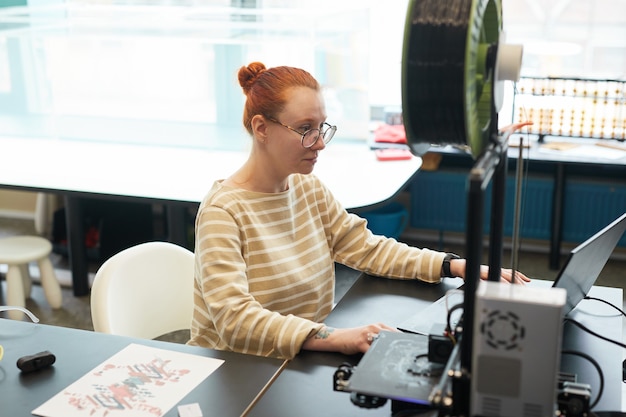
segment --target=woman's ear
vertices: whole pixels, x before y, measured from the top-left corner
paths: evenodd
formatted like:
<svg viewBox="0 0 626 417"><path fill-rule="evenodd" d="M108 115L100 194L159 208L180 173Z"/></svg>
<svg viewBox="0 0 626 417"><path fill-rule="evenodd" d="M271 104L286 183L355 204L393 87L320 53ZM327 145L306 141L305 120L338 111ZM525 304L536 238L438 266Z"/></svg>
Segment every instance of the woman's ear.
<svg viewBox="0 0 626 417"><path fill-rule="evenodd" d="M254 115L251 121L251 125L253 133L254 138L263 143L265 143L268 137L268 129L269 125L266 120L262 115Z"/></svg>

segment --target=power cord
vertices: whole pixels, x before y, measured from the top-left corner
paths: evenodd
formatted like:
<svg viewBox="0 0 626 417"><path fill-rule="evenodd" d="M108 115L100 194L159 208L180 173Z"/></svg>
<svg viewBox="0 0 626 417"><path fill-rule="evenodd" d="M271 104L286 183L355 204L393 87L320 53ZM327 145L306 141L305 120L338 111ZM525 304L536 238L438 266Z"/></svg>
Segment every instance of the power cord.
<svg viewBox="0 0 626 417"><path fill-rule="evenodd" d="M599 401L602 396L604 388L604 378L603 373L600 366L598 362L590 356L582 352L576 351L566 350L561 352L562 355L565 354L577 356L581 357L585 359L591 363L596 369L599 375L600 383L597 397L596 398L593 403L590 404L589 408L591 409L595 407Z"/></svg>
<svg viewBox="0 0 626 417"><path fill-rule="evenodd" d="M454 344L458 343L457 342L456 333L456 329L453 329L452 320L452 316L455 311L463 308L465 306L461 303L459 303L449 308L448 313L447 311L446 332L447 336L451 339ZM458 325L454 327L458 327Z"/></svg>
<svg viewBox="0 0 626 417"><path fill-rule="evenodd" d="M571 351L563 351L562 354L570 354L582 357L592 363L598 372L600 379L600 385L598 395L593 404L589 408L593 408L598 402L601 397L604 387L604 378L600 365L591 357L581 352ZM626 349L626 344L601 335L593 331L579 322L570 318L565 317L564 323L570 323L584 331L600 339ZM612 304L604 300L593 297L584 297L587 299L603 302L624 314L624 311Z"/></svg>
<svg viewBox="0 0 626 417"><path fill-rule="evenodd" d="M615 305L603 299L598 298L590 296L585 296L584 298L585 300L589 300L598 301L608 305L609 306L615 309L619 312L624 316L626 316L626 312Z"/></svg>
<svg viewBox="0 0 626 417"><path fill-rule="evenodd" d="M598 338L626 349L626 344L609 338L601 335L591 330L582 324L578 322L575 320L566 317L564 320L564 323L570 323L581 329L586 332Z"/></svg>

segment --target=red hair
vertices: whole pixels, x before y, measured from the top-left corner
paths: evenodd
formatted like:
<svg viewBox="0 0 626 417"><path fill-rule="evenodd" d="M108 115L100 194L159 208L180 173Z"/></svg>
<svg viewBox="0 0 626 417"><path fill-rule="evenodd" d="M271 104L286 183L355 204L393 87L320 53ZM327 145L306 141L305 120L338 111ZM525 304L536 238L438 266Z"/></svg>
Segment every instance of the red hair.
<svg viewBox="0 0 626 417"><path fill-rule="evenodd" d="M246 97L243 114L243 124L247 131L252 135L251 119L258 114L268 117L275 117L284 107L287 101L286 94L287 90L293 87L308 87L316 91L320 91L320 86L316 79L308 72L302 69L288 66L280 66L267 69L262 62L252 62L248 66L244 66L239 69L238 78L240 84Z"/></svg>

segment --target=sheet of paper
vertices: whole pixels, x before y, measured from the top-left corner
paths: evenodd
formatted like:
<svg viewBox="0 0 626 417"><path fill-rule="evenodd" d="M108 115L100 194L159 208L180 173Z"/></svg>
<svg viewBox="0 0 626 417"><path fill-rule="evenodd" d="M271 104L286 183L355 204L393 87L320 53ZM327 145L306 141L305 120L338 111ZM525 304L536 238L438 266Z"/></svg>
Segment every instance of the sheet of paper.
<svg viewBox="0 0 626 417"><path fill-rule="evenodd" d="M162 416L166 413L222 364L223 360L161 349L135 344L130 344L33 411L35 415L46 417L99 417L128 416L139 417L148 416L153 417Z"/></svg>

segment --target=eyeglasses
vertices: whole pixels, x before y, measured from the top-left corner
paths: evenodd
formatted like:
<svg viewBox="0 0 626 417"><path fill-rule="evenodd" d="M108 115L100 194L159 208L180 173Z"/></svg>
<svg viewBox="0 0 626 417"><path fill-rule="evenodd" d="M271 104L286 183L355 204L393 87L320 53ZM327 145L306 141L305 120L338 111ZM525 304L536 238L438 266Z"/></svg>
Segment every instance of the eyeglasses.
<svg viewBox="0 0 626 417"><path fill-rule="evenodd" d="M321 126L325 129L310 129L304 132L301 132L289 126L284 124L273 118L264 116L269 120L282 126L300 135L301 135L301 143L304 148L310 148L316 143L320 136L323 138L324 144L328 144L331 140L336 132L337 128L336 126L325 123Z"/></svg>

